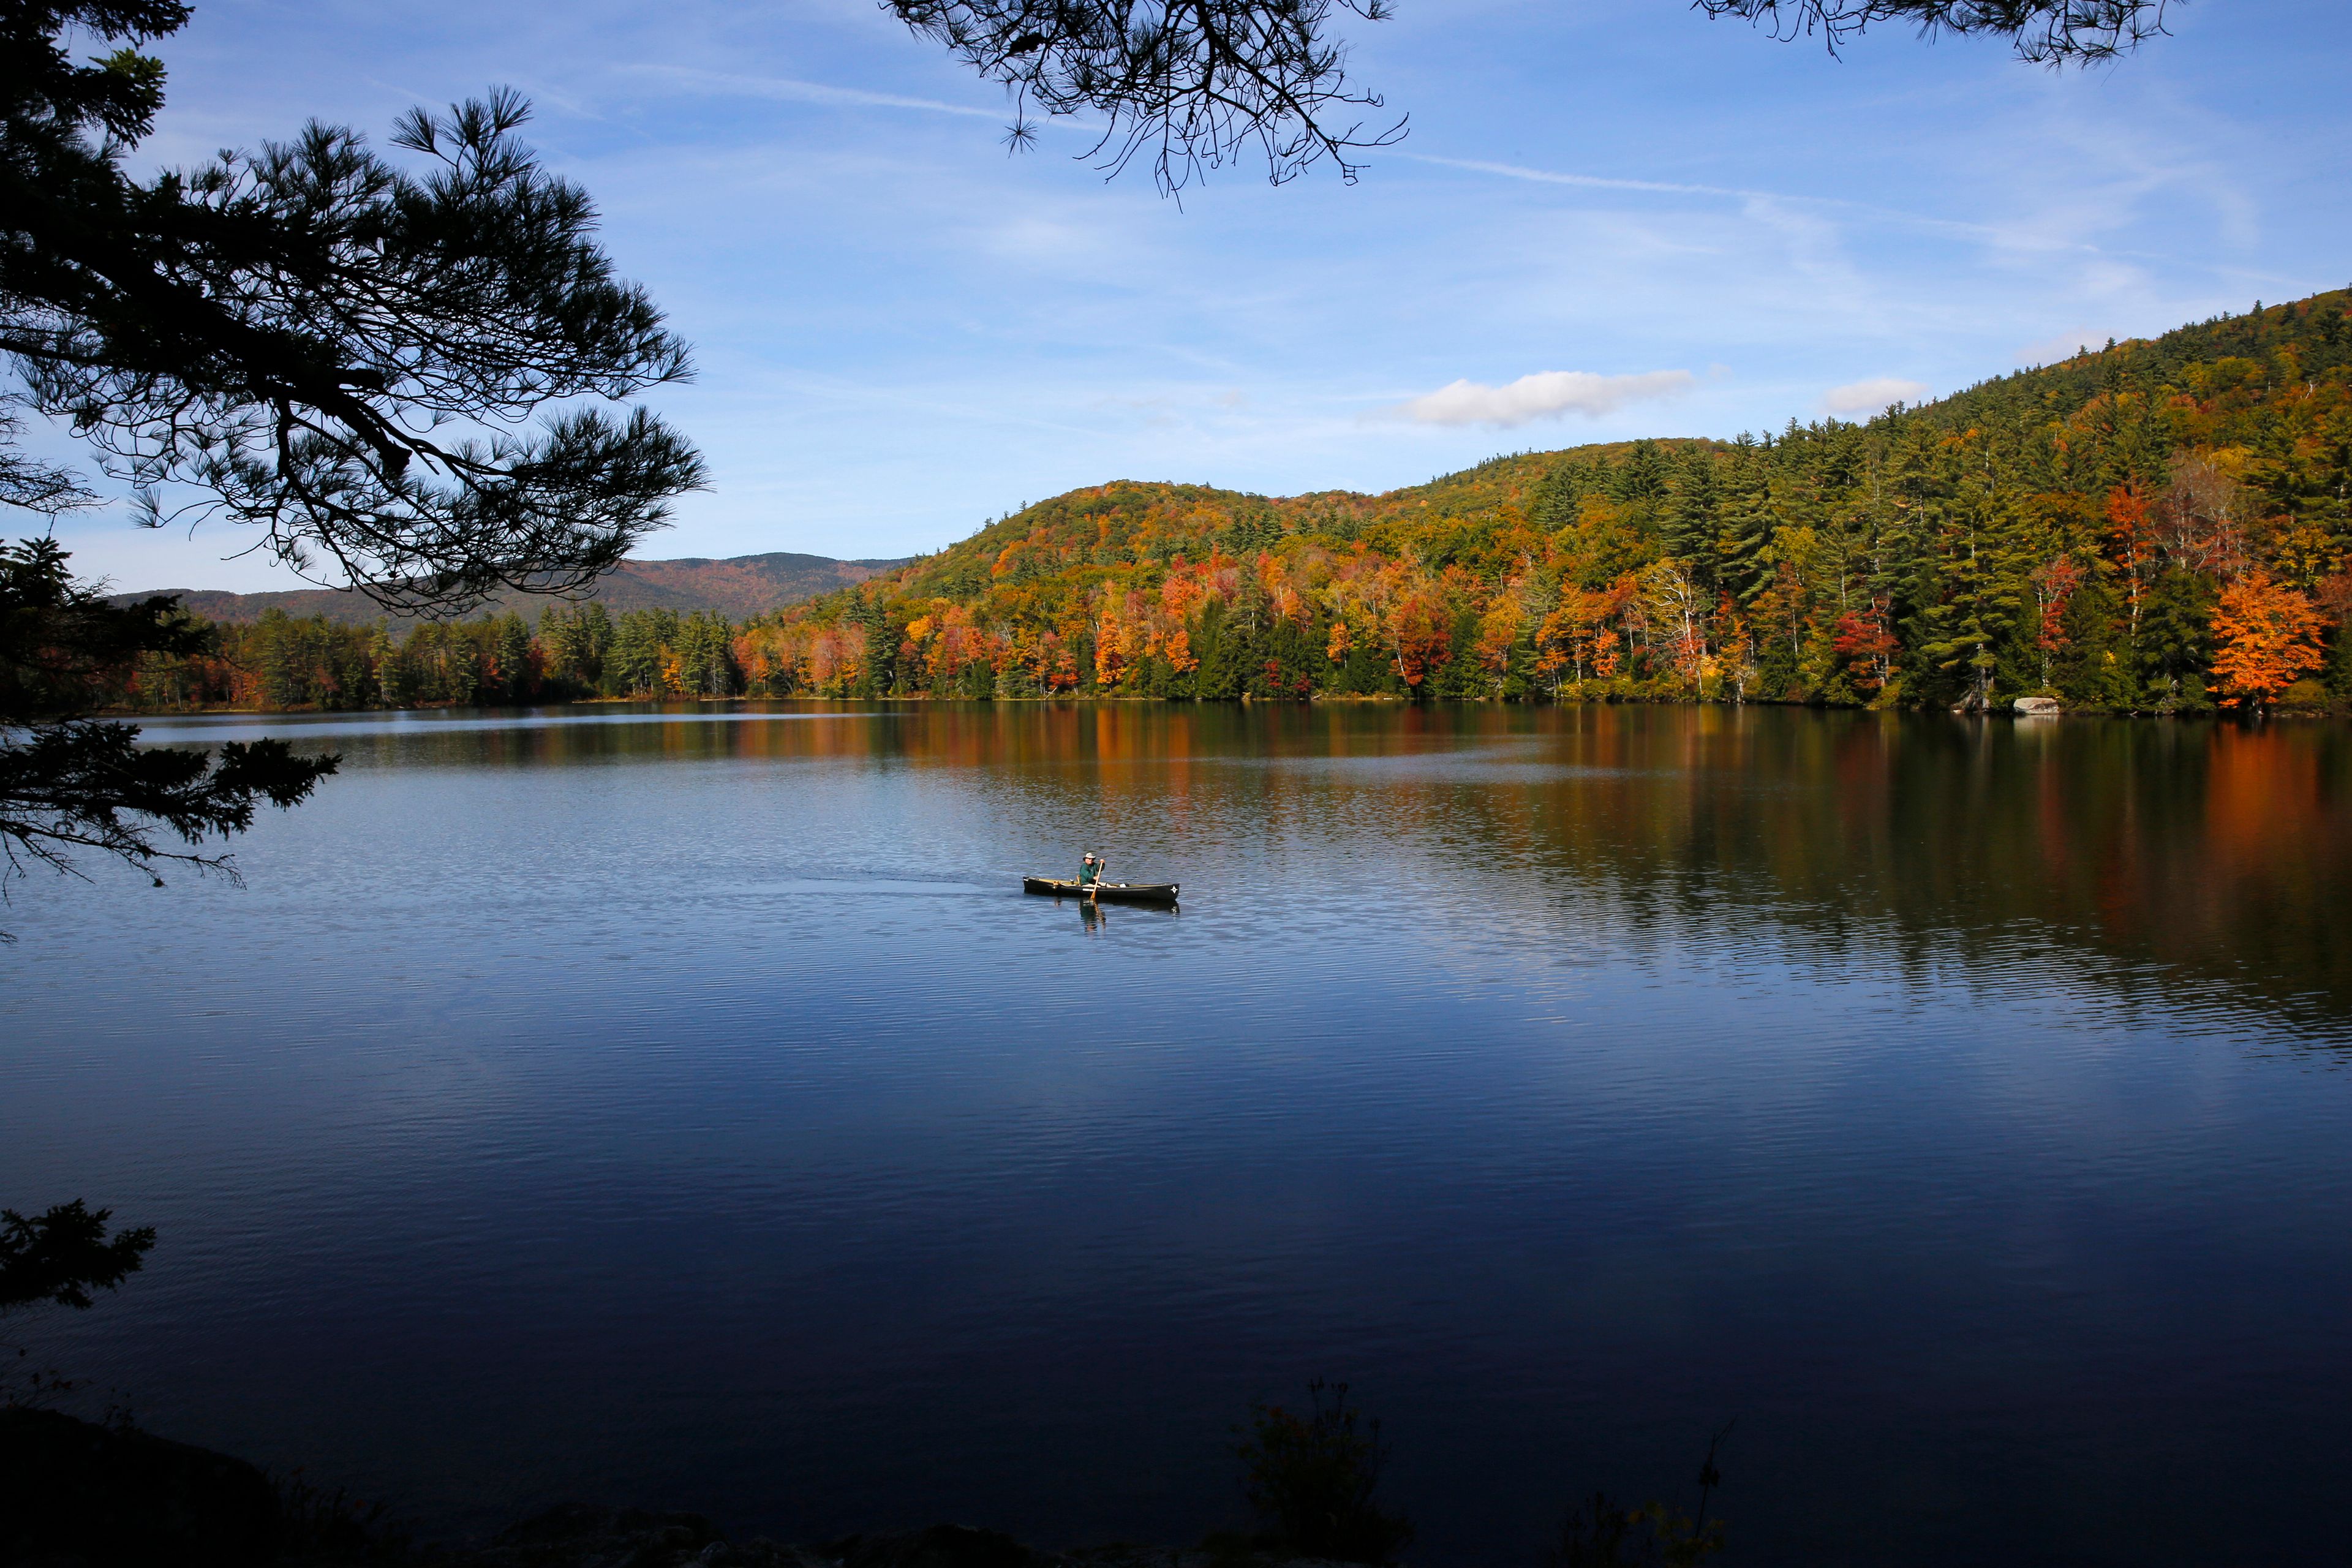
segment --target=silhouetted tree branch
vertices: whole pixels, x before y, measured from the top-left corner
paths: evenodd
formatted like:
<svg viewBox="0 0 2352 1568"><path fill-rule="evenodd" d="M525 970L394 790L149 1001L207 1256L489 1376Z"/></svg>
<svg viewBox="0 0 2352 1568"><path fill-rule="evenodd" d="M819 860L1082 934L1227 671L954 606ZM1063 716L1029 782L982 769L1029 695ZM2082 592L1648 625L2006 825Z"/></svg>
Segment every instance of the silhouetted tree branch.
<svg viewBox="0 0 2352 1568"><path fill-rule="evenodd" d="M1114 174L1142 156L1161 190L1171 193L1253 149L1264 155L1271 181L1282 184L1327 156L1351 183L1360 168L1356 155L1402 139L1404 118L1369 131L1359 111L1381 110L1381 97L1348 82L1346 45L1330 32L1339 9L1374 23L1393 15L1385 0L881 0L886 9L919 34L943 43L966 65L1010 89L1015 107L1008 140L1016 149L1034 143L1031 109L1049 116L1099 115L1105 127L1092 153ZM2053 63L2111 58L2161 33L2168 0L1694 0L1710 17L1742 16L1784 37L1822 35L1832 50L1874 24L1907 23L1927 37L1944 32L2008 37L2026 60Z"/></svg>
<svg viewBox="0 0 2352 1568"><path fill-rule="evenodd" d="M688 355L642 289L618 279L593 237L597 215L581 188L546 174L517 136L529 107L511 91L399 121L393 142L423 160L422 174L387 163L350 130L311 123L294 141L136 183L121 165L162 104L162 65L130 47L176 30L189 12L171 0L0 0L0 342L38 410L68 421L141 495L148 521L214 515L259 526L273 554L308 574L326 570L400 611L458 613L502 587L560 593L586 585L667 519L669 501L704 476L693 447L641 408L616 418L593 406L688 376ZM91 65L75 65L62 41L75 28L127 45Z"/></svg>
<svg viewBox="0 0 2352 1568"><path fill-rule="evenodd" d="M1090 111L1107 121L1095 153L1113 174L1143 156L1161 190L1171 193L1253 147L1264 153L1271 181L1281 184L1328 155L1350 183L1359 170L1353 154L1400 140L1403 120L1370 132L1356 114L1382 108L1379 95L1349 89L1344 45L1328 36L1332 0L883 0L887 9L919 33L944 43L967 65L1011 89L1016 108L1010 140L1022 146L1034 137L1028 109L1060 118ZM1339 0L1340 6L1370 22L1387 19L1387 0Z"/></svg>
<svg viewBox="0 0 2352 1568"><path fill-rule="evenodd" d="M2085 63L2115 58L2161 34L2168 0L1695 0L1695 6L1713 17L1734 16L1752 21L1782 37L1821 36L1832 51L1870 26L1889 22L1911 25L1924 39L1944 33L1964 36L1988 35L2011 39L2020 58L2038 64Z"/></svg>
<svg viewBox="0 0 2352 1568"><path fill-rule="evenodd" d="M113 1289L141 1267L156 1237L152 1226L121 1229L110 1237L106 1234L111 1210L89 1210L79 1198L28 1217L13 1210L0 1209L0 1311L47 1302L84 1310L92 1305L92 1289Z"/></svg>
<svg viewBox="0 0 2352 1568"><path fill-rule="evenodd" d="M694 448L641 407L615 416L599 407L689 374L688 353L642 289L615 278L584 192L545 173L517 136L529 107L513 92L400 120L393 140L423 165L420 174L386 163L350 130L311 123L292 141L139 182L122 165L163 104L163 66L139 47L182 27L191 13L179 0L0 0L0 350L22 383L0 399L68 421L138 493L145 521L215 515L256 526L277 559L408 613L456 614L503 588L572 592L616 564L704 475ZM70 871L76 849L111 855L152 876L164 860L236 875L205 844L246 829L258 803L293 805L336 765L274 741L230 743L213 752L138 747L136 728L89 718L141 654L187 652L194 633L167 599L114 610L71 581L53 541L0 550L0 882L35 862ZM50 515L92 499L72 475L20 455L14 413L0 405L0 502ZM91 36L119 47L79 64L68 46Z"/></svg>
<svg viewBox="0 0 2352 1568"><path fill-rule="evenodd" d="M94 850L118 858L154 879L162 863L173 862L236 879L226 858L197 852L206 841L247 829L259 803L292 806L337 767L335 756L297 756L284 740L226 742L215 752L136 746L137 726L87 718L142 654L198 652L207 634L163 595L117 607L69 577L66 554L51 539L0 547L0 889L31 862L72 873L75 850ZM184 852L162 847L163 834L192 847Z"/></svg>
<svg viewBox="0 0 2352 1568"><path fill-rule="evenodd" d="M93 504L97 499L71 472L29 458L14 449L22 424L5 408L0 408L0 506L11 506L50 516Z"/></svg>

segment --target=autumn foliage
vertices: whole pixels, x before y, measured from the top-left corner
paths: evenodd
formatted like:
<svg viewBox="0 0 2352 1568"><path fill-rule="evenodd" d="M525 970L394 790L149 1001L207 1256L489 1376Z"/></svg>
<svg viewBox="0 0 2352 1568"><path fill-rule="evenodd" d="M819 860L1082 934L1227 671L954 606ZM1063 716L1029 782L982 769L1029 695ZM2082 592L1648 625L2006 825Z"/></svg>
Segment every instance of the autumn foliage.
<svg viewBox="0 0 2352 1568"><path fill-rule="evenodd" d="M2258 571L2222 589L2212 620L2215 646L2212 689L2226 706L2265 707L2299 678L2320 668L2325 658L2319 641L2325 622L2309 597Z"/></svg>
<svg viewBox="0 0 2352 1568"><path fill-rule="evenodd" d="M1840 616L1832 647L1846 664L1848 673L1858 691L1875 692L1883 689L1891 678L1894 658L1901 650L1901 645L1887 624L1887 606L1884 601L1874 601L1865 607Z"/></svg>
<svg viewBox="0 0 2352 1568"><path fill-rule="evenodd" d="M513 617L456 627L224 627L218 658L143 672L133 703L515 700L583 695L814 697L1767 701L1978 708L2051 693L2071 707L2164 713L2352 704L2352 655L2340 630L2352 584L2352 297L2339 291L2085 354L1858 425L1829 420L1735 441L1636 441L1508 457L1384 496L1332 492L1274 499L1183 485L1118 483L1076 490L991 522L964 542L874 580L751 621L554 606L532 627Z"/></svg>

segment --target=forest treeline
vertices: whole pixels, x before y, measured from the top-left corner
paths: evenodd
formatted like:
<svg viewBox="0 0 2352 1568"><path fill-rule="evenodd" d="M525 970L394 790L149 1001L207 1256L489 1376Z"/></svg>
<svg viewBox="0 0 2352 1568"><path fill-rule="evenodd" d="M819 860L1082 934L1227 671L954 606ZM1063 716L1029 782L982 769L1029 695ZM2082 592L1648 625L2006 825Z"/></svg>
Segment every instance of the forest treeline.
<svg viewBox="0 0 2352 1568"><path fill-rule="evenodd" d="M2037 694L2085 709L2170 713L2224 707L2317 710L2352 707L2352 293L2338 291L2108 347L1859 424L1830 420L1732 441L1650 440L1506 457L1408 490L1271 499L1190 486L1123 482L1073 492L1024 510L889 575L750 621L551 605L539 619L349 628L281 616L218 630L217 652L142 668L123 694L131 705L362 706L621 696L1014 697L1706 700L1983 708Z"/></svg>
<svg viewBox="0 0 2352 1568"><path fill-rule="evenodd" d="M254 622L209 624L204 651L178 657L149 656L123 675L115 700L121 708L148 711L219 707L353 709L565 701L607 697L729 697L747 694L735 647L746 629L714 612L642 608L613 616L603 604L549 603L534 622L513 611L461 622L344 623L321 615L297 618L273 607Z"/></svg>

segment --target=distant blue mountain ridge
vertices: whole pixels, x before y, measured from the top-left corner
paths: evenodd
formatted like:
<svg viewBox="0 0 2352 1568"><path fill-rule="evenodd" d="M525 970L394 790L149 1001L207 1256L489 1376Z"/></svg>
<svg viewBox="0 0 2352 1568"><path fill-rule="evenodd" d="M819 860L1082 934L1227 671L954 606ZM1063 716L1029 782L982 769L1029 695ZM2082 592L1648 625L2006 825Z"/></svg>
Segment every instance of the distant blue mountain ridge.
<svg viewBox="0 0 2352 1568"><path fill-rule="evenodd" d="M780 552L721 559L628 560L599 582L588 597L615 613L643 609L713 610L736 620L768 612L898 569L909 559L841 560L815 555ZM320 588L243 594L211 590L154 589L110 596L118 604L159 593L176 593L186 608L214 622L251 622L273 608L298 618L321 615L341 623L364 623L385 617L383 609L352 589ZM494 615L512 609L533 620L549 598L510 592L492 599L485 608Z"/></svg>

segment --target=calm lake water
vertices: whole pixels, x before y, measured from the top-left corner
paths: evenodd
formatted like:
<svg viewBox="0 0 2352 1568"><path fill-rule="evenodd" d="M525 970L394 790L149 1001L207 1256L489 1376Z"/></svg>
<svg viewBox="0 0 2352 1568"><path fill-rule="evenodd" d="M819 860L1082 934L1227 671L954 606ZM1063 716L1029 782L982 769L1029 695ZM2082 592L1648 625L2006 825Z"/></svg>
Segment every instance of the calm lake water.
<svg viewBox="0 0 2352 1568"><path fill-rule="evenodd" d="M1709 1435L1734 1418L1718 1501L1738 1563L2339 1562L2352 1417L2352 730L1723 710L813 705L175 721L148 733L180 742L288 732L346 759L311 805L266 817L239 853L249 883L16 882L0 964L0 1203L24 1209L81 1194L162 1234L148 1270L91 1313L25 1329L47 1359L120 1390L149 1427L392 1499L432 1532L482 1531L566 1497L647 1501L791 1539L955 1518L1045 1541L1186 1540L1243 1518L1228 1444L1250 1405L1328 1374L1386 1420L1392 1495L1421 1524L1415 1563L1534 1565L1562 1506L1590 1490L1685 1500ZM1180 913L1024 898L1024 872L1069 873L1090 845L1124 878L1182 881Z"/></svg>

